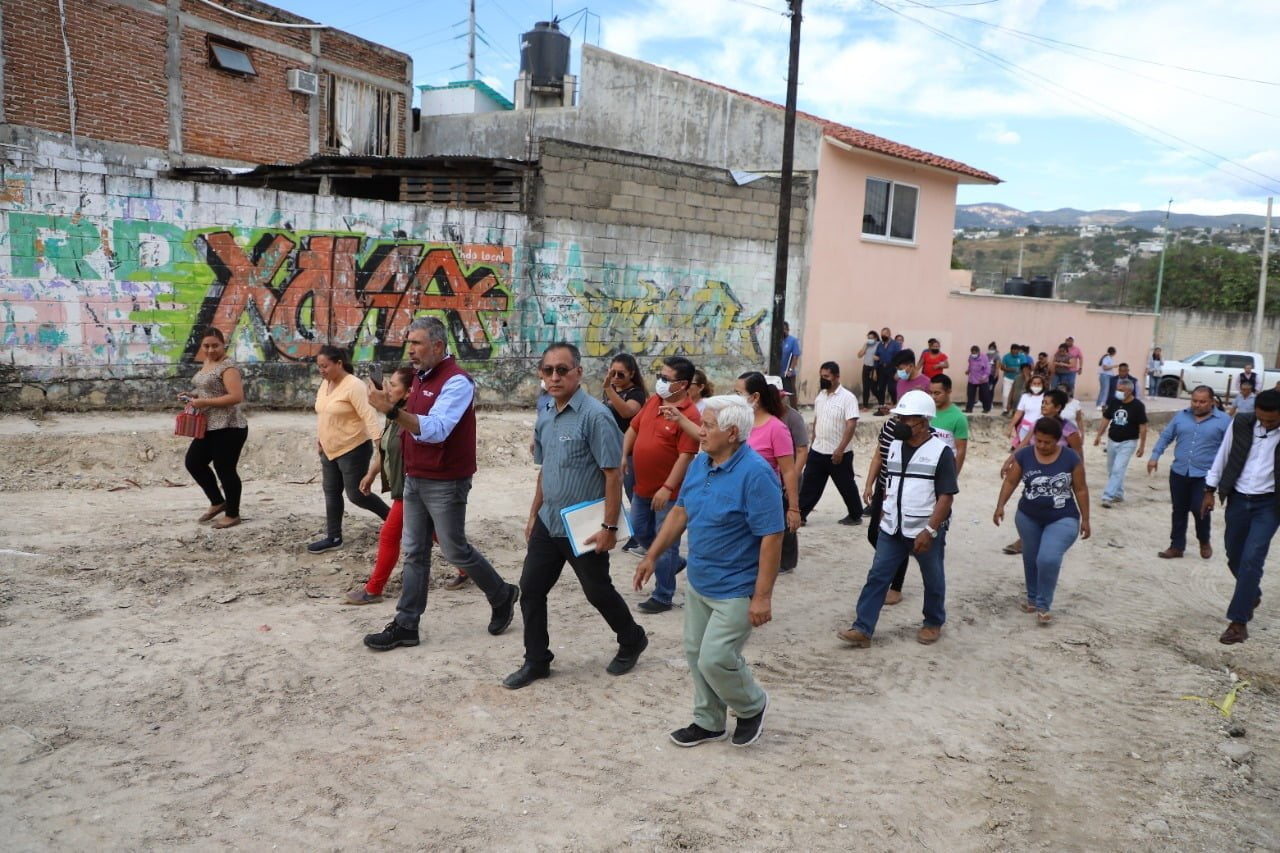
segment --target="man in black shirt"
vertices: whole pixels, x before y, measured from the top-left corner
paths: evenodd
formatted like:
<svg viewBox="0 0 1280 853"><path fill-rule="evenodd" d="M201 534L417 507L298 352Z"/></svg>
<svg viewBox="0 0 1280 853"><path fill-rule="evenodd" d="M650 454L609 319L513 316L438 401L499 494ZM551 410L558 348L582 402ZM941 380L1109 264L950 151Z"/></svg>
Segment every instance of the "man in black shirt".
<svg viewBox="0 0 1280 853"><path fill-rule="evenodd" d="M1116 389L1113 396L1104 409L1102 422L1096 435L1094 445L1099 445L1105 431L1108 438L1107 455L1109 478L1103 493L1101 504L1105 509L1124 500L1124 476L1130 460L1135 453L1140 459L1144 454L1148 420L1144 404L1134 397L1134 380L1122 377L1115 383Z"/></svg>

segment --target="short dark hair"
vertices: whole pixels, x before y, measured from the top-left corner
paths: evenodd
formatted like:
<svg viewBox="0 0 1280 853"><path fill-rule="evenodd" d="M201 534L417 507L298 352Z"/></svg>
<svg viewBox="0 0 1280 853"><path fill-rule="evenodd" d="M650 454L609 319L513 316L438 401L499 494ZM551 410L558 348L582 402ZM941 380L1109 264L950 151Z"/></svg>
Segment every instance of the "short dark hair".
<svg viewBox="0 0 1280 853"><path fill-rule="evenodd" d="M1273 389L1268 389L1258 393L1255 403L1255 410L1260 410L1270 412L1275 412L1280 411L1280 391Z"/></svg>
<svg viewBox="0 0 1280 853"><path fill-rule="evenodd" d="M563 341L554 342L545 348L542 357L544 358L551 352L558 349L563 349L570 353L572 362L574 367L580 366L581 362L581 357L580 350L573 344L567 341Z"/></svg>
<svg viewBox="0 0 1280 853"><path fill-rule="evenodd" d="M1251 390L1256 388L1255 382L1247 378L1241 378L1239 384L1239 388L1249 387Z"/></svg>
<svg viewBox="0 0 1280 853"><path fill-rule="evenodd" d="M663 359L663 364L671 369L675 372L677 381L692 381L696 367L688 358L681 356L671 356Z"/></svg>
<svg viewBox="0 0 1280 853"><path fill-rule="evenodd" d="M936 384L941 386L946 391L950 392L953 385L952 379L944 373L940 373L931 378L931 384Z"/></svg>
<svg viewBox="0 0 1280 853"><path fill-rule="evenodd" d="M1054 403L1061 410L1065 409L1069 401L1069 396L1065 391L1058 388L1054 388L1045 392L1044 398Z"/></svg>
<svg viewBox="0 0 1280 853"><path fill-rule="evenodd" d="M1207 393L1211 399L1216 399L1216 394L1210 386L1204 385L1198 385L1191 390L1191 395L1201 392Z"/></svg>
<svg viewBox="0 0 1280 853"><path fill-rule="evenodd" d="M836 376L840 376L840 369L838 363L831 361L826 361L820 366L820 370L826 370Z"/></svg>
<svg viewBox="0 0 1280 853"><path fill-rule="evenodd" d="M903 348L894 359L892 366L897 367L906 364L914 364L916 360L915 352L911 349Z"/></svg>
<svg viewBox="0 0 1280 853"><path fill-rule="evenodd" d="M1062 437L1063 430L1062 423L1058 418L1048 417L1041 417L1035 423L1033 430L1036 433L1044 434L1056 440Z"/></svg>
<svg viewBox="0 0 1280 853"><path fill-rule="evenodd" d="M1117 365L1117 369L1123 368L1124 369L1129 369L1129 364L1126 362L1122 362Z"/></svg>
<svg viewBox="0 0 1280 853"><path fill-rule="evenodd" d="M928 344L940 343L938 339L936 338L929 338L927 341Z"/></svg>

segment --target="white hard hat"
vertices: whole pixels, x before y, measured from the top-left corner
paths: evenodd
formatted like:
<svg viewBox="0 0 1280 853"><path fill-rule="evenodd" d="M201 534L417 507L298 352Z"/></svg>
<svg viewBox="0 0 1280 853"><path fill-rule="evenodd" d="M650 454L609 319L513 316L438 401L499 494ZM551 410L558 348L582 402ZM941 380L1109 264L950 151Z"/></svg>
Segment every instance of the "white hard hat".
<svg viewBox="0 0 1280 853"><path fill-rule="evenodd" d="M932 418L936 416L936 406L930 394L920 390L911 390L902 396L895 407L890 412L896 415L921 416Z"/></svg>

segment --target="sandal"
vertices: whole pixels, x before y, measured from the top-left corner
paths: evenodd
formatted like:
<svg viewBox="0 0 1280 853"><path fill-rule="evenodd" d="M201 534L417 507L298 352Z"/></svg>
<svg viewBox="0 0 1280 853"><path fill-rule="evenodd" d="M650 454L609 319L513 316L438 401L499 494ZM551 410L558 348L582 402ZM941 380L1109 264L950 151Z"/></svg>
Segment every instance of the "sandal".
<svg viewBox="0 0 1280 853"><path fill-rule="evenodd" d="M198 517L198 522L203 523L210 521L225 510L225 504L219 504L219 505L211 507L204 513Z"/></svg>
<svg viewBox="0 0 1280 853"><path fill-rule="evenodd" d="M1036 606L1031 601L1024 601L1020 603L1020 609L1025 613L1033 613L1037 612Z"/></svg>
<svg viewBox="0 0 1280 853"><path fill-rule="evenodd" d="M1023 549L1021 540L1019 539L1013 543L1004 547L1002 550L1004 554L1013 555L1021 554Z"/></svg>
<svg viewBox="0 0 1280 853"><path fill-rule="evenodd" d="M1053 619L1052 613L1048 611L1038 611L1037 616L1039 624L1043 626L1049 625Z"/></svg>
<svg viewBox="0 0 1280 853"><path fill-rule="evenodd" d="M238 517L232 517L228 516L216 522L211 526L215 529L225 529L239 525L242 520Z"/></svg>

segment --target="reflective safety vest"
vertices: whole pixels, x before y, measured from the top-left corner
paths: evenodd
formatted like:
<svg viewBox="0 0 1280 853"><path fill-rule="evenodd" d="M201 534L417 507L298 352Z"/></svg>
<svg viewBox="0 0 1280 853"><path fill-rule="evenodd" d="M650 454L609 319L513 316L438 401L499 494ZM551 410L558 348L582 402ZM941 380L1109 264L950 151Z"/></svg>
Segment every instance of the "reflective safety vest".
<svg viewBox="0 0 1280 853"><path fill-rule="evenodd" d="M947 446L938 436L931 436L924 444L917 448L904 468L902 458L903 441L895 440L891 443L885 464L888 476L880 529L889 535L901 532L904 537L913 538L923 532L936 506L935 476L940 459Z"/></svg>

